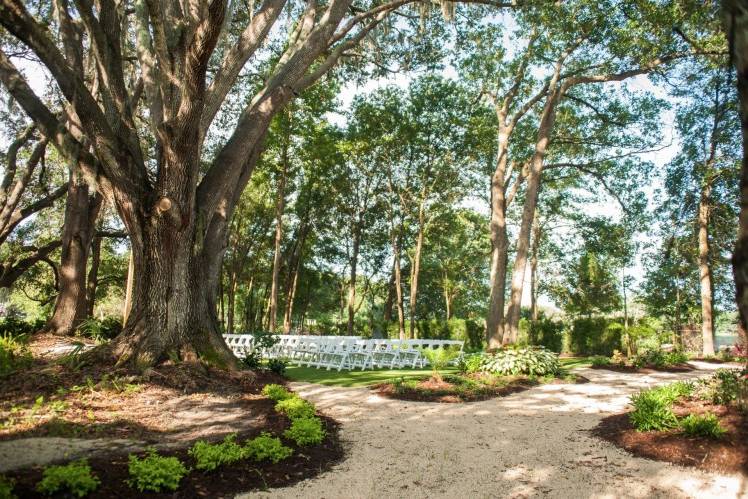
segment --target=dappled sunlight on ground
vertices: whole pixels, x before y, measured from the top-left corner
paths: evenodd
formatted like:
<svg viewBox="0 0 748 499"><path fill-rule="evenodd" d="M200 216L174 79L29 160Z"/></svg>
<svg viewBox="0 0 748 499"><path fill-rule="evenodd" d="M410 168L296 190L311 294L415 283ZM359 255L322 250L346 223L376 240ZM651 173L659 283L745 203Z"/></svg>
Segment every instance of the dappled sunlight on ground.
<svg viewBox="0 0 748 499"><path fill-rule="evenodd" d="M269 497L383 498L390 497L560 497L589 498L710 497L731 498L746 494L744 478L737 476L721 476L634 457L615 447L592 436L590 432L605 415L626 409L629 395L643 388L680 379L692 379L706 375L716 367L700 363L698 370L682 373L629 374L602 370L582 369L575 371L592 382L583 384L546 384L502 398L464 404L445 404L401 401L379 397L367 388L355 387L342 388L305 383L292 383L293 388L324 411L342 422L342 436L349 453L347 459L320 477L302 482L293 487L273 490Z"/></svg>

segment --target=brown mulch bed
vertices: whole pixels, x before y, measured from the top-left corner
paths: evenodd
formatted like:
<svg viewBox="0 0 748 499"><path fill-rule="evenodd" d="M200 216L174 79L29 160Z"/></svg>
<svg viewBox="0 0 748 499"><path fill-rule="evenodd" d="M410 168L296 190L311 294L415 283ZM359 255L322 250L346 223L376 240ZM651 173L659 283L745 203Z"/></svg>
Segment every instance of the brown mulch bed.
<svg viewBox="0 0 748 499"><path fill-rule="evenodd" d="M266 430L280 437L295 453L277 464L244 461L207 473L193 471L183 479L179 491L162 494L140 494L124 483L128 476L128 454L122 450L89 455L89 464L102 483L92 497L233 497L236 493L288 485L321 473L343 458L343 449L339 437L339 425L333 420L321 415L328 434L320 445L300 449L281 435L290 425L288 418L274 410L274 402L260 393L267 383L285 384L285 379L267 371L229 371L211 368L197 363L167 364L142 372L95 362L81 363L61 363L59 358L41 354L49 349L54 340L45 336L31 339L34 364L0 381L0 440L9 441L32 437L127 439L159 446L160 454L177 456L189 467L194 467L194 462L187 452L196 440L220 441L226 434L237 433L241 442ZM16 480L14 492L18 497L42 497L33 490L43 474L43 466L4 472L6 477Z"/></svg>
<svg viewBox="0 0 748 499"><path fill-rule="evenodd" d="M378 394L388 398L406 401L448 403L459 403L481 401L497 397L501 397L524 391L540 384L541 381L523 376L510 376L499 378L491 375L471 374L464 377L481 383L480 387L472 389L462 387L457 384L449 382L450 376L446 376L445 379L439 380L429 377L417 380L415 387L406 384L398 386L391 382L374 385L372 389ZM541 383L552 384L581 383L590 382L585 378L576 374L574 381L556 378Z"/></svg>
<svg viewBox="0 0 748 499"><path fill-rule="evenodd" d="M278 463L245 461L234 463L209 472L193 471L183 478L177 492L141 493L127 485L128 476L128 455L118 455L88 460L94 474L102 480L99 488L87 497L107 499L117 497L192 498L198 497L221 498L234 497L237 493L288 486L327 471L344 457L344 450L339 437L339 424L330 418L322 417L328 435L321 444L311 447L299 448L289 441L283 443L295 449L292 456ZM37 467L16 472L6 473L6 477L15 480L14 493L19 497L26 498L49 497L36 492L35 488L42 476L43 468ZM185 449L167 454L178 457L186 466L194 468L194 462ZM279 435L288 426L278 418L273 425L262 429ZM261 431L257 431L239 435L238 442L257 436Z"/></svg>
<svg viewBox="0 0 748 499"><path fill-rule="evenodd" d="M722 438L718 440L702 437L689 437L677 430L641 432L635 430L629 421L627 412L607 417L593 430L593 434L618 446L637 456L722 473L741 473L748 476L748 415L740 412L737 408L718 405L696 400L688 400L676 404L673 409L677 415L684 416L690 413L699 414L710 412L716 415L727 432Z"/></svg>
<svg viewBox="0 0 748 499"><path fill-rule="evenodd" d="M652 365L645 366L640 368L628 365L612 364L601 366L591 366L591 369L602 370L607 370L616 372L650 374L656 372L667 372L671 373L688 372L694 370L695 367L687 363L682 363L666 367L659 367Z"/></svg>

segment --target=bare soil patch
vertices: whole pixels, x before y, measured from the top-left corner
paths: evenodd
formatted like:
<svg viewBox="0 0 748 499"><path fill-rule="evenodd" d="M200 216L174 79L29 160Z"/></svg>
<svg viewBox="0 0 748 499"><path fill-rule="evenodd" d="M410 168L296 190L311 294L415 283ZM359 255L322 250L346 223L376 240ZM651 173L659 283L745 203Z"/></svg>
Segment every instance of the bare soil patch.
<svg viewBox="0 0 748 499"><path fill-rule="evenodd" d="M599 425L592 430L593 434L618 446L637 456L693 467L708 471L723 473L741 473L748 476L748 415L731 406L716 405L698 400L686 400L676 404L673 409L677 416L710 412L716 415L727 432L723 437L717 440L703 437L690 437L677 430L641 432L635 430L629 421L628 413L618 414L603 419Z"/></svg>

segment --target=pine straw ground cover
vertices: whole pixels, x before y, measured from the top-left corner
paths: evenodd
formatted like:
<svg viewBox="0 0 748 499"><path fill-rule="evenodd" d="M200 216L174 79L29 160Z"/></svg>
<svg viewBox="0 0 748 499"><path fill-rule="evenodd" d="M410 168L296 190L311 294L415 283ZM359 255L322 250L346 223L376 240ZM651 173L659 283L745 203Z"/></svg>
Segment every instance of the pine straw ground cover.
<svg viewBox="0 0 748 499"><path fill-rule="evenodd" d="M441 376L426 376L414 379L399 378L388 382L376 385L372 388L379 394L386 397L400 400L429 402L450 403L471 402L504 396L523 391L541 384L552 383L584 383L590 381L583 377L575 374L564 373L557 377L551 376L498 375L487 373L473 373L469 374L452 374Z"/></svg>
<svg viewBox="0 0 748 499"><path fill-rule="evenodd" d="M165 365L142 373L108 366L86 365L76 354L59 358L35 357L33 365L2 380L0 384L0 439L6 451L14 451L10 456L20 456L27 452L23 439L30 437L54 437L88 439L126 439L141 449L156 445L161 455L177 456L191 471L182 481L178 490L162 497L230 497L239 492L287 485L320 473L343 457L336 421L320 416L327 434L322 444L301 448L282 436L290 426L289 417L274 410L275 403L261 394L262 388L269 383L284 383L284 379L264 371L227 372L195 364ZM246 460L207 473L196 471L187 450L198 440L217 441L234 432L241 442L264 431L280 437L294 451L292 456L276 464ZM118 451L78 456L87 458L95 475L101 478L101 485L90 497L129 497L136 493L124 482L128 477L128 451L113 445ZM35 486L42 477L43 467L35 466L19 470L6 455L2 468L8 470L4 475L15 481L15 494L19 497L36 497ZM13 441L18 441L18 449L13 448Z"/></svg>

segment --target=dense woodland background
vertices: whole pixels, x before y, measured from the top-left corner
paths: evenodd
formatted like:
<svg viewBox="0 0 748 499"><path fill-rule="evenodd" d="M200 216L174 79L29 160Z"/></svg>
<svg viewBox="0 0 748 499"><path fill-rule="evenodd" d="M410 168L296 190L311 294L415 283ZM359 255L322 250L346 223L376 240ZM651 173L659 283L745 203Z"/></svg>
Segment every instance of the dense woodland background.
<svg viewBox="0 0 748 499"><path fill-rule="evenodd" d="M3 180L0 186L0 294L4 327L109 337L117 335L131 309L131 325L169 314L151 309L146 302L167 302L182 289L206 288L206 309L224 333L265 331L403 337L454 337L468 340L471 347L528 342L579 354L611 354L614 349L630 351L645 342L675 343L709 355L739 329L730 259L737 238L742 150L736 77L718 9L714 2L607 1L525 2L519 4L397 2L345 7L338 27L352 26L311 57L296 83L283 83L290 61L314 43L336 2L233 2L214 20L211 1L193 36L210 31L215 48L204 55L204 79L190 101L190 78L163 83L149 74L166 63L159 49L159 15L152 2L3 1L0 64ZM201 208L223 206L210 196L210 182L242 154L235 174L219 184L233 186L224 230L214 233ZM213 268L178 252L214 245L219 271L216 283L187 268ZM271 89L284 96L255 135L239 133L262 120L251 114ZM186 101L202 103L201 132L177 134ZM262 35L250 56L232 66L231 56L254 24ZM128 155L103 144L89 120L109 123ZM181 228L149 238L151 212ZM73 73L92 100L80 103L66 79ZM190 317L163 323L164 336L195 323ZM64 68L56 68L41 35L63 55ZM190 171L186 191L168 173ZM223 93L213 92L224 73L235 71ZM171 77L185 70L175 48ZM191 280L157 287L182 271ZM101 30L110 24L118 26L119 41ZM177 89L184 94L169 105L160 102ZM67 138L50 135L52 119ZM71 156L71 140L81 147ZM269 15L270 28L258 25Z"/></svg>

